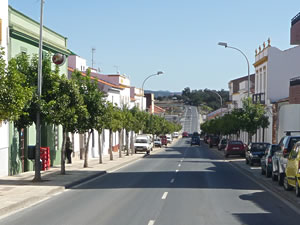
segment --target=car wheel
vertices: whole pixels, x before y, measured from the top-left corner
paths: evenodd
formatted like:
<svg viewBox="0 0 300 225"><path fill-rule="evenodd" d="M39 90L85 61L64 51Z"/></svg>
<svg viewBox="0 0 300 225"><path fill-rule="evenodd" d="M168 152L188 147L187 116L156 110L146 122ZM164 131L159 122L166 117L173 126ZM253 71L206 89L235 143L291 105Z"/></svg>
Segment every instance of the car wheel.
<svg viewBox="0 0 300 225"><path fill-rule="evenodd" d="M250 161L250 166L253 166L254 164L251 159Z"/></svg>
<svg viewBox="0 0 300 225"><path fill-rule="evenodd" d="M264 175L266 174L266 172L263 168L262 166L261 169L261 174Z"/></svg>
<svg viewBox="0 0 300 225"><path fill-rule="evenodd" d="M284 174L283 173L279 173L278 178L278 183L281 187L283 185L284 181Z"/></svg>
<svg viewBox="0 0 300 225"><path fill-rule="evenodd" d="M135 149L135 154L137 154L137 151Z"/></svg>
<svg viewBox="0 0 300 225"><path fill-rule="evenodd" d="M225 154L225 158L228 158L229 155L227 154Z"/></svg>
<svg viewBox="0 0 300 225"><path fill-rule="evenodd" d="M246 164L249 164L249 162L247 158L246 157L246 162L245 160Z"/></svg>
<svg viewBox="0 0 300 225"><path fill-rule="evenodd" d="M278 176L272 171L271 176L273 181L277 181L278 180Z"/></svg>
<svg viewBox="0 0 300 225"><path fill-rule="evenodd" d="M292 188L293 187L289 185L287 176L284 177L283 186L286 191L290 191Z"/></svg>
<svg viewBox="0 0 300 225"><path fill-rule="evenodd" d="M300 197L300 189L297 177L296 180L296 184L295 188L296 196L299 197Z"/></svg>

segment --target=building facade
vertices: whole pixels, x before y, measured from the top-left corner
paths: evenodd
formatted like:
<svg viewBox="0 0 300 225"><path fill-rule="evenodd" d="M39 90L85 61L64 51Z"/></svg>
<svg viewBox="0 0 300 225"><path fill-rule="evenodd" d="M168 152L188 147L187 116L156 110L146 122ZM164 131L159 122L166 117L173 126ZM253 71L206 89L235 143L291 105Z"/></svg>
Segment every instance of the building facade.
<svg viewBox="0 0 300 225"><path fill-rule="evenodd" d="M9 25L8 60L21 54L26 54L30 56L34 54L38 54L39 48L39 32L40 28L39 23L35 21L9 6L8 11ZM33 170L33 162L27 158L28 146L35 146L36 142L36 134L34 125L25 129L19 134L11 122L10 127L10 133L9 144L10 148L9 155L9 174L12 175L29 170ZM43 124L41 132L41 145L44 147L50 147L51 165L55 165L60 163L60 154L62 142L62 129L60 126L44 125ZM67 56L70 54L67 48L67 38L44 26L43 31L43 54L47 52L50 56L56 53L60 53ZM64 74L67 75L67 61L64 65L60 66L60 74ZM54 69L56 65L52 64L52 68ZM22 143L20 147L19 143Z"/></svg>
<svg viewBox="0 0 300 225"><path fill-rule="evenodd" d="M9 168L8 164L9 160L9 123L6 121L0 121L0 135L1 139L0 144L0 177L3 176L7 176L9 173ZM8 34L8 0L1 0L0 3L0 48L3 48L4 52L4 58L7 63L7 56Z"/></svg>
<svg viewBox="0 0 300 225"><path fill-rule="evenodd" d="M256 141L263 141L271 143L276 141L272 137L273 122L273 104L280 100L289 97L289 85L290 79L294 77L299 76L300 72L300 66L299 62L300 54L300 46L294 47L283 51L275 47L272 47L269 38L267 45L264 42L263 47L259 47L258 52L256 49L255 61L254 65L255 69L255 93L253 97L254 102L257 102L265 105L266 110L270 125L267 129L259 129L254 137Z"/></svg>

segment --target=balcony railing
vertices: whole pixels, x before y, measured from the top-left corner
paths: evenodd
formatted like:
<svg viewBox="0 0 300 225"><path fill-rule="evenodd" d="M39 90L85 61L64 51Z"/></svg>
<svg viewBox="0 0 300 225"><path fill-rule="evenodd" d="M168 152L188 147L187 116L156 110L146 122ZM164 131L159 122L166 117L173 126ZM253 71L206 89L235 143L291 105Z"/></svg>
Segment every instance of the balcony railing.
<svg viewBox="0 0 300 225"><path fill-rule="evenodd" d="M265 104L265 93L256 93L258 94L253 94L253 95L252 99L253 103L258 104Z"/></svg>

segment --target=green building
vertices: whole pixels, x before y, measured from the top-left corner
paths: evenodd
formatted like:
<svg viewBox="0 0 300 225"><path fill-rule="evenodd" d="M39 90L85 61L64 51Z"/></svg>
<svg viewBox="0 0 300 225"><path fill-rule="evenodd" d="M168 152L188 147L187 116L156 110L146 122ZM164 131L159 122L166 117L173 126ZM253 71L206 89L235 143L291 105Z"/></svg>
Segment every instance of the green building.
<svg viewBox="0 0 300 225"><path fill-rule="evenodd" d="M39 23L9 6L8 12L9 22L9 34L8 57L10 59L20 54L25 53L29 55L38 54L39 46L39 37L40 27ZM36 133L34 125L23 130L20 134L14 127L12 123L10 124L9 163L9 174L12 175L27 171L33 170L34 166L33 161L28 159L28 146L34 146L36 143ZM42 127L42 137L41 146L46 147L50 147L51 161L51 165L55 165L60 163L61 146L62 138L62 128L60 127L44 124ZM44 27L43 30L43 51L47 52L51 54L60 53L67 56L70 54L67 48L67 38L55 32L48 28ZM65 64L60 67L60 73L68 75L68 64L66 60Z"/></svg>

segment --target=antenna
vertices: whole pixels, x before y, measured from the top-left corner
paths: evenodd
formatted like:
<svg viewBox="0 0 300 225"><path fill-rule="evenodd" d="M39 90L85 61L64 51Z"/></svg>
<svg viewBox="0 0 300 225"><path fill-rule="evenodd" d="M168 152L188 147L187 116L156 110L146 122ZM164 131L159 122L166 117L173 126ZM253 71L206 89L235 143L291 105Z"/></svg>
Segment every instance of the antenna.
<svg viewBox="0 0 300 225"><path fill-rule="evenodd" d="M92 47L92 68L94 68L94 54L96 50L96 48Z"/></svg>
<svg viewBox="0 0 300 225"><path fill-rule="evenodd" d="M116 68L116 73L119 74L120 74L119 68L120 67L116 65L112 66Z"/></svg>

